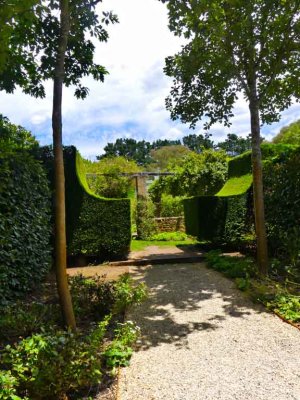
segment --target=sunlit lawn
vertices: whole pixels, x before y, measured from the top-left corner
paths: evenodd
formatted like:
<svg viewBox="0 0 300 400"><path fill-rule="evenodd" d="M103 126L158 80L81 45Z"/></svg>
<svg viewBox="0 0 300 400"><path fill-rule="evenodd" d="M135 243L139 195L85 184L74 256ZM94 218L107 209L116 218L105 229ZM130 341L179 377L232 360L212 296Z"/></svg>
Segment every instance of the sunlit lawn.
<svg viewBox="0 0 300 400"><path fill-rule="evenodd" d="M135 240L135 239L131 241L131 251L138 251L143 250L147 247L149 246L168 247L183 245L194 245L200 243L195 239L190 239L190 238L185 240L179 241L167 241L147 240Z"/></svg>

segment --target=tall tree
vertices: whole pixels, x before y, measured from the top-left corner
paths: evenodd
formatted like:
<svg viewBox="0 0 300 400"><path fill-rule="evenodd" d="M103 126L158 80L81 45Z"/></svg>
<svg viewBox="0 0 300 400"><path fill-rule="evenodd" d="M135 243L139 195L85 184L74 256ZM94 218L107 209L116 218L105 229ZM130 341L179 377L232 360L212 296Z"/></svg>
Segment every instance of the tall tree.
<svg viewBox="0 0 300 400"><path fill-rule="evenodd" d="M217 148L222 149L226 151L228 155L232 156L236 156L241 154L246 151L251 150L251 135L249 135L245 138L237 135L236 134L232 134L228 133L226 140L222 142L218 142L217 147Z"/></svg>
<svg viewBox="0 0 300 400"><path fill-rule="evenodd" d="M169 168L171 168L179 162L186 156L192 152L189 149L182 145L173 145L169 146L164 146L154 150L151 150L151 156L155 164L150 164L150 168L159 169L159 171L173 170Z"/></svg>
<svg viewBox="0 0 300 400"><path fill-rule="evenodd" d="M97 156L97 159L100 160L107 157L115 157L122 156L130 160L134 160L140 165L145 165L149 164L152 160L150 156L151 144L145 140L139 141L134 140L136 139L126 138L119 138L113 143L108 143L104 148L105 153L103 155Z"/></svg>
<svg viewBox="0 0 300 400"><path fill-rule="evenodd" d="M64 171L62 145L62 128L61 107L63 86L75 85L75 97L84 99L88 93L88 88L81 85L81 78L88 75L92 75L94 79L102 81L107 72L103 66L94 63L93 58L95 46L91 39L93 37L101 41L107 41L108 35L103 25L112 22L118 22L116 17L112 12L104 13L100 21L95 9L96 5L102 0L51 0L32 5L30 9L35 15L34 23L28 23L27 13L23 13L23 18L14 19L14 28L10 33L8 40L9 51L6 55L5 67L0 70L0 89L11 93L15 90L16 86L20 86L24 92L37 97L45 97L45 90L43 82L48 79L52 79L54 83L53 92L53 112L52 116L55 174L55 255L56 271L59 295L65 324L75 330L75 321L70 294L68 288L66 270L66 247L64 185Z"/></svg>
<svg viewBox="0 0 300 400"><path fill-rule="evenodd" d="M268 256L265 224L262 173L262 163L260 145L260 123L270 123L279 119L281 111L290 105L293 97L299 98L300 88L298 83L300 68L299 46L300 32L300 0L294 0L176 0L160 0L167 4L169 12L169 27L176 35L183 36L189 41L179 53L166 59L165 73L174 78L171 94L167 99L166 103L173 119L180 117L183 122L189 122L192 128L201 118L205 116L205 127L209 128L213 123L222 122L229 127L234 104L238 98L238 94L242 92L249 105L251 130L253 182L256 234L259 272L266 275L268 267Z"/></svg>
<svg viewBox="0 0 300 400"><path fill-rule="evenodd" d="M282 143L287 144L300 145L300 120L298 120L282 128L278 134L273 138L272 142L275 143Z"/></svg>

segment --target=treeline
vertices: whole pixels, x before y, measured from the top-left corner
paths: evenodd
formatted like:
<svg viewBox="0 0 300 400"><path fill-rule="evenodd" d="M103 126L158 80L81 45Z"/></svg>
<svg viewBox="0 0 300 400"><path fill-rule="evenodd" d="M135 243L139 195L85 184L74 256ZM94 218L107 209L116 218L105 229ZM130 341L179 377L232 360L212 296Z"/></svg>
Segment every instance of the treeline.
<svg viewBox="0 0 300 400"><path fill-rule="evenodd" d="M183 137L182 141L178 140L159 139L151 143L144 140L140 141L130 138L119 138L113 143L108 143L104 148L104 154L97 156L98 161L105 158L117 157L122 156L129 160L134 160L138 165L145 166L155 163L157 159L157 151L162 148L168 147L171 153L176 147L175 151L184 152L186 149L195 152L199 154L208 149L225 150L228 155L233 156L239 155L246 151L251 149L251 140L250 135L244 138L235 134L228 134L225 141L216 143L211 139L212 134L207 133L198 135L193 134Z"/></svg>

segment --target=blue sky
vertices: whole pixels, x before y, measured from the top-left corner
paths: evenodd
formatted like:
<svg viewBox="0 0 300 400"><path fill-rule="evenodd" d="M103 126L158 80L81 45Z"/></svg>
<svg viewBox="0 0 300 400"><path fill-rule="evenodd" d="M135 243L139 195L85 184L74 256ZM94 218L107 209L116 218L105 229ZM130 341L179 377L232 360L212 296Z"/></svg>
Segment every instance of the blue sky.
<svg viewBox="0 0 300 400"><path fill-rule="evenodd" d="M87 78L85 83L90 89L90 95L84 101L76 99L73 95L73 88L64 89L63 112L63 135L65 144L74 144L85 157L92 158L101 153L107 142L112 142L121 137L152 141L160 138L179 139L190 133L202 133L202 125L198 125L195 131L189 131L188 126L170 120L169 114L165 109L164 102L171 86L171 80L164 75L163 70L165 57L172 55L180 49L181 41L169 32L166 6L157 0L103 0L100 10L113 10L119 17L120 23L108 27L110 37L107 43L97 44L95 61L105 66L110 73L103 84ZM22 125L33 132L41 144L49 144L52 140L51 131L52 83L46 82L47 94L45 99L35 99L16 91L13 96L0 92L0 113L8 116L11 122ZM250 118L247 104L240 98L236 105L231 129L216 124L210 131L216 142L225 138L228 132L233 132L246 137L250 130ZM282 114L281 122L262 127L262 135L269 140L285 125L300 118L300 104L295 104Z"/></svg>

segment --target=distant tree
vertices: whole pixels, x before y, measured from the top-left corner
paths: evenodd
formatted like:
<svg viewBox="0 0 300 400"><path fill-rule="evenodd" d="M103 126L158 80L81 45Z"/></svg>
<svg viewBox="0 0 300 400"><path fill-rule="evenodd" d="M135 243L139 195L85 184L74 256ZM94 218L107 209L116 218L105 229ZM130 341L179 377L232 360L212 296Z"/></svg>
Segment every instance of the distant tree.
<svg viewBox="0 0 300 400"><path fill-rule="evenodd" d="M282 128L278 134L273 138L272 142L275 143L282 143L287 144L300 145L300 120L298 120Z"/></svg>
<svg viewBox="0 0 300 400"><path fill-rule="evenodd" d="M151 169L155 168L163 171L172 170L172 167L182 160L186 156L191 152L191 151L182 145L173 145L169 146L164 146L159 148L155 150L151 150L150 154L155 164L151 164Z"/></svg>
<svg viewBox="0 0 300 400"><path fill-rule="evenodd" d="M163 139L159 139L155 141L151 144L151 149L153 149L155 150L165 146L174 146L181 145L181 141L179 140L173 140Z"/></svg>
<svg viewBox="0 0 300 400"><path fill-rule="evenodd" d="M130 190L133 186L134 182L133 178L129 176L122 176L122 173L133 174L142 170L133 160L128 160L124 157L120 156L121 157L110 157L104 158L97 162L85 162L87 173L97 174L90 177L88 174L88 183L92 191L101 196L109 198L126 198Z"/></svg>
<svg viewBox="0 0 300 400"><path fill-rule="evenodd" d="M251 135L249 135L245 138L240 136L238 136L235 134L228 134L226 140L217 144L217 148L225 150L227 154L233 157L241 154L249 150L251 150Z"/></svg>
<svg viewBox="0 0 300 400"><path fill-rule="evenodd" d="M97 159L100 160L107 157L114 157L123 156L129 160L133 160L137 162L137 164L142 165L147 165L152 161L150 156L151 144L145 140L139 141L134 140L136 139L124 138L118 138L115 143L108 143L104 148L105 154L97 156Z"/></svg>
<svg viewBox="0 0 300 400"><path fill-rule="evenodd" d="M210 138L212 135L208 133L203 134L205 135L199 134L200 135L193 134L183 137L183 144L189 149L197 153L201 153L203 150L207 149L211 149L215 146L213 142Z"/></svg>
<svg viewBox="0 0 300 400"><path fill-rule="evenodd" d="M201 118L205 117L205 127L209 128L213 123L222 122L229 127L232 110L240 92L249 103L251 126L253 185L258 264L260 273L266 275L268 268L268 255L265 223L261 153L260 146L260 123L270 123L279 119L281 111L290 105L294 96L300 98L299 74L300 70L300 5L299 0L280 1L266 0L213 0L209 1L199 0L162 0L169 8L169 27L175 34L184 36L188 41L179 53L172 57L167 58L165 71L167 75L174 78L171 94L167 99L167 105L173 119L181 118L182 122L188 122L192 128Z"/></svg>

